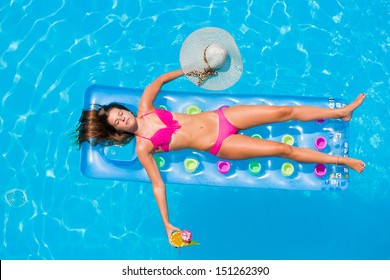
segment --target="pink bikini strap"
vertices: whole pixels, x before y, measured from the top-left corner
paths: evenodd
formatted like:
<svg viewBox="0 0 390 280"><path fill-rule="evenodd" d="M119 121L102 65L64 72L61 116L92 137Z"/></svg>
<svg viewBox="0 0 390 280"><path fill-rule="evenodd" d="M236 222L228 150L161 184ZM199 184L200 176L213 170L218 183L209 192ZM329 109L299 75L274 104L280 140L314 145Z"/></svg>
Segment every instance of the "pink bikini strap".
<svg viewBox="0 0 390 280"><path fill-rule="evenodd" d="M150 111L152 112L149 112L145 114L141 115L140 119L141 118L143 118L143 117L153 113L155 113L155 111ZM151 139L140 135L135 135L138 137L149 140Z"/></svg>
<svg viewBox="0 0 390 280"><path fill-rule="evenodd" d="M141 118L143 118L143 117L153 113L155 113L155 111L150 111L152 112L149 112L145 114L141 115L140 119Z"/></svg>
<svg viewBox="0 0 390 280"><path fill-rule="evenodd" d="M151 139L140 135L136 135L136 137L138 137L149 140Z"/></svg>

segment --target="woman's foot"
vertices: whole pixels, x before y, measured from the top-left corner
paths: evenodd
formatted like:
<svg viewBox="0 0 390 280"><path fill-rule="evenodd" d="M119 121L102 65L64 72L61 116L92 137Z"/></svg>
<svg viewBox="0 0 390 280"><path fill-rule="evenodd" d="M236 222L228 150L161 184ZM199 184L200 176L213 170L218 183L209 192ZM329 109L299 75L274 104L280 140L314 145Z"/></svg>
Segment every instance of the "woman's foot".
<svg viewBox="0 0 390 280"><path fill-rule="evenodd" d="M349 121L351 120L353 111L360 106L363 102L366 96L365 92L358 95L358 96L354 101L342 109L346 110L344 115L341 119L345 121Z"/></svg>
<svg viewBox="0 0 390 280"><path fill-rule="evenodd" d="M345 165L354 170L358 172L358 173L362 173L364 170L366 165L363 161L352 158L346 157L340 157L338 158L339 164Z"/></svg>

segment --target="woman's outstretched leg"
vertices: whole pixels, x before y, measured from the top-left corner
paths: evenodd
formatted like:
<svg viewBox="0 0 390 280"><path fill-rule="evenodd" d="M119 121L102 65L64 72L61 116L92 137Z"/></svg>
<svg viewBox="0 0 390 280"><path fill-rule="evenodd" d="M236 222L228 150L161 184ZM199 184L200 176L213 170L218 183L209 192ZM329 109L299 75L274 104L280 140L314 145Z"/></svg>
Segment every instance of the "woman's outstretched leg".
<svg viewBox="0 0 390 280"><path fill-rule="evenodd" d="M341 119L348 122L351 119L353 111L362 104L366 95L361 93L354 101L345 107L333 109L329 108L323 108L311 106L258 106L254 105L244 106L234 106L223 110L226 117L237 129L241 130L260 125L291 120L306 121L310 121L320 119Z"/></svg>
<svg viewBox="0 0 390 280"><path fill-rule="evenodd" d="M349 121L352 117L353 111L362 104L366 96L364 93L360 93L354 101L345 107L336 109L326 108L322 108L306 106L298 106L292 107L291 119L295 120L304 121L310 121L319 119L323 118L324 119L341 119L345 121Z"/></svg>
<svg viewBox="0 0 390 280"><path fill-rule="evenodd" d="M365 166L363 161L351 158L330 155L307 148L301 148L288 145L274 141L258 139L242 135L233 135L224 140L218 155L220 157L228 159L244 159L260 157L269 157L273 156L286 158L303 163L313 163L334 164L345 165L354 170L360 173L364 170Z"/></svg>

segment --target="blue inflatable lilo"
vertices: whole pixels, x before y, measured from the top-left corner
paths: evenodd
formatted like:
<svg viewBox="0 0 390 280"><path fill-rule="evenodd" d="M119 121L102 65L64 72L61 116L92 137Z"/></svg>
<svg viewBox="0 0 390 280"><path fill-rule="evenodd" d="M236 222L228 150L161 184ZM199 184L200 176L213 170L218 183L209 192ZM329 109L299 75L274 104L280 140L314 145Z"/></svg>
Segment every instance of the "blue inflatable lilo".
<svg viewBox="0 0 390 280"><path fill-rule="evenodd" d="M343 166L316 164L301 164L281 158L272 157L235 161L225 161L211 154L188 149L186 150L155 154L155 159L165 183L191 184L230 187L270 188L294 190L343 190L348 187L348 168ZM292 121L256 127L240 132L250 136L278 141L295 146L313 148L332 155L348 156L348 127L349 123L341 120L328 119L309 122ZM346 105L342 99L308 97L236 95L227 94L223 95L167 91L161 90L155 102L156 107L165 108L171 111L192 114L238 104L297 105L304 105L335 108L340 108ZM149 182L149 177L135 154L135 140L124 146L104 146L100 144L93 146L85 140L81 147L81 172L88 177L102 179ZM85 91L84 109L89 109L114 102L121 103L133 111L137 111L137 107L142 91L138 89L93 85Z"/></svg>

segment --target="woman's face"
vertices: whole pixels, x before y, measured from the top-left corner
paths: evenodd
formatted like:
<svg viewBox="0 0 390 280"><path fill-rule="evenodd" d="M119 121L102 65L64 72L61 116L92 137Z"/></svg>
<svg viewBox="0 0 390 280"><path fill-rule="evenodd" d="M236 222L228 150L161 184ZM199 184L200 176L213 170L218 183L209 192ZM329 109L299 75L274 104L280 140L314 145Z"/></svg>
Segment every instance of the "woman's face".
<svg viewBox="0 0 390 280"><path fill-rule="evenodd" d="M136 119L133 114L129 111L124 109L112 108L109 112L107 120L110 125L114 127L117 131L124 131L133 133L136 129Z"/></svg>

